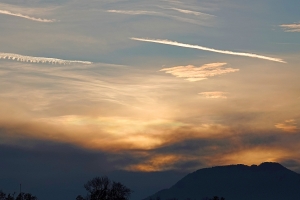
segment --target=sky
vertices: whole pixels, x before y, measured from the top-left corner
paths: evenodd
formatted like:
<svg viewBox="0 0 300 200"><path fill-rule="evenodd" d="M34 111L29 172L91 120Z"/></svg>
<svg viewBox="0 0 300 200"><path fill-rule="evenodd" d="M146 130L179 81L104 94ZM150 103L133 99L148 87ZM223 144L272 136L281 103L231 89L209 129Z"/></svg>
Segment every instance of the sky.
<svg viewBox="0 0 300 200"><path fill-rule="evenodd" d="M78 194L84 194L83 183L96 176L108 175L113 180L120 181L135 191L131 198L135 200L142 199L161 189L167 188L188 173L201 168L228 164L259 164L263 162L278 162L290 169L300 173L300 67L300 2L296 0L285 1L273 0L254 1L236 0L84 0L0 0L0 188L6 192L18 191L20 182L26 192L30 192L42 199L75 199Z"/></svg>

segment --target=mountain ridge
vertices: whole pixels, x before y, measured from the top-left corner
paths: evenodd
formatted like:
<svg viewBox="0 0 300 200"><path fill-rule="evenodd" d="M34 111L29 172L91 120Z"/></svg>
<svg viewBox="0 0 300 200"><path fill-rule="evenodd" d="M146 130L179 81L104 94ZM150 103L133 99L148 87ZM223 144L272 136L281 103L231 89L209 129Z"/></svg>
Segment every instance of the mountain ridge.
<svg viewBox="0 0 300 200"><path fill-rule="evenodd" d="M206 197L221 196L225 197L226 200L267 200L265 199L280 200L284 199L289 200L300 199L300 174L299 174L288 169L278 163L270 162L265 162L258 165L253 165L249 166L241 164L234 165L218 166L200 169L188 174L168 189L162 190L144 199L144 200L155 199L159 197L163 200L174 198L180 200L184 200L189 198L193 200L201 200Z"/></svg>

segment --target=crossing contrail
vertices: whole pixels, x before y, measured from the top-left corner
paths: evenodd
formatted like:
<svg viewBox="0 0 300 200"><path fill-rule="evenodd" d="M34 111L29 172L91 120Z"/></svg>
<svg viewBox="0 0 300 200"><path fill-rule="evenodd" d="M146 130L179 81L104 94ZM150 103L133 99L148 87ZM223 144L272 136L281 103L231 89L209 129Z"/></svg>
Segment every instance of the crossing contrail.
<svg viewBox="0 0 300 200"><path fill-rule="evenodd" d="M195 45L181 43L174 41L166 40L154 39L138 38L132 37L134 38L130 38L130 39L139 41L155 43L164 44L169 45L182 47L187 48L197 49L207 51L219 53L224 54L234 55L241 56L256 58L273 61L277 62L286 63L285 61L279 58L275 58L261 55L250 53L236 52L225 50L220 50L206 47Z"/></svg>
<svg viewBox="0 0 300 200"><path fill-rule="evenodd" d="M83 64L92 64L92 62L88 61L67 60L66 60L54 58L39 57L35 57L16 54L8 53L1 53L0 51L0 59L16 60L17 61L23 62L40 63L60 64L62 65L71 64L76 64L74 63Z"/></svg>
<svg viewBox="0 0 300 200"><path fill-rule="evenodd" d="M14 16L23 18L35 21L48 23L50 22L54 22L57 20L50 19L52 20L48 19L44 19L32 17L18 13L13 13L9 11L5 10L0 10L0 14L4 14Z"/></svg>

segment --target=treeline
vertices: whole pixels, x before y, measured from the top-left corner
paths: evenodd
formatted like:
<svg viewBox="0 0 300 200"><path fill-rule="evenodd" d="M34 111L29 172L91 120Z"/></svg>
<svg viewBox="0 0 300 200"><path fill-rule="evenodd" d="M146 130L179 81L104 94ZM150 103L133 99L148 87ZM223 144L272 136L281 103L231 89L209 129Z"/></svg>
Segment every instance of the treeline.
<svg viewBox="0 0 300 200"><path fill-rule="evenodd" d="M76 200L129 200L130 195L133 191L119 182L112 181L110 180L105 176L101 177L96 177L90 180L85 184L84 185L85 190L86 188L87 193L85 196L79 195L76 198ZM35 196L29 193L20 193L15 197L15 193L11 194L5 194L1 189L0 191L0 200L37 200L39 199ZM225 200L225 198L216 196L212 197L214 198L210 198L206 197L201 200ZM159 197L153 199L150 196L149 200L163 200ZM165 199L168 200L179 200L176 198L168 198L170 199ZM187 198L186 200L195 200L193 199Z"/></svg>
<svg viewBox="0 0 300 200"><path fill-rule="evenodd" d="M224 199L226 198L222 197L215 196L211 198L207 197L201 199L203 200L226 200ZM160 197L155 197L157 198L153 199L151 196L149 200L162 200ZM179 200L176 198L167 198L169 199L165 199L168 200ZM184 200L197 200L195 199L187 198Z"/></svg>
<svg viewBox="0 0 300 200"><path fill-rule="evenodd" d="M9 193L8 194L4 193L1 189L0 192L0 200L37 200L39 199L35 196L29 193L19 193L16 197L15 199L15 193L11 193L13 194Z"/></svg>

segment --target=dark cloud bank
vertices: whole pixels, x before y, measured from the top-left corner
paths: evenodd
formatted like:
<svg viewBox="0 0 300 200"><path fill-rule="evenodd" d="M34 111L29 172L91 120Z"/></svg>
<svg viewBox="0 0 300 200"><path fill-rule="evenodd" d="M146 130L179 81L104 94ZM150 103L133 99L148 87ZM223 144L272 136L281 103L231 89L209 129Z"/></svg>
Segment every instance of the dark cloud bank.
<svg viewBox="0 0 300 200"><path fill-rule="evenodd" d="M185 172L177 172L173 171L148 173L138 172L129 172L118 170L113 166L120 166L126 159L118 158L118 155L109 155L104 153L84 150L67 144L42 141L23 140L23 147L16 145L0 145L0 156L1 160L0 165L0 188L7 193L19 192L19 184L22 183L23 192L29 192L35 195L40 199L47 200L58 199L56 200L75 199L78 194L85 194L83 184L93 177L107 175L110 179L121 182L133 190L132 199L137 200L152 194L163 188L167 188L186 174ZM118 161L109 161L115 159Z"/></svg>
<svg viewBox="0 0 300 200"><path fill-rule="evenodd" d="M119 181L135 191L132 196L132 200L139 200L148 196L162 189L167 189L187 174L197 169L209 167L206 158L215 159L222 156L222 155L262 146L267 147L279 147L293 151L298 148L295 141L299 141L299 134L295 134L291 136L287 136L277 133L254 134L254 133L202 139L191 139L169 143L159 148L151 150L131 150L120 152L110 153L93 150L87 150L65 143L45 141L19 136L12 138L11 134L3 128L0 132L0 188L7 193L15 192L19 192L19 184L22 183L23 192L29 192L44 200L50 200L55 199L60 200L71 199L75 199L78 194L86 194L83 186L88 180L97 176L107 175L112 180ZM193 156L198 159L190 160L179 160L172 164L176 171L150 172L130 172L120 170L122 167L147 162L152 156L159 155L169 155L171 154L189 156ZM292 159L288 158L285 160L281 160L281 164L299 173L300 171L300 163ZM213 145L214 149L210 149Z"/></svg>

